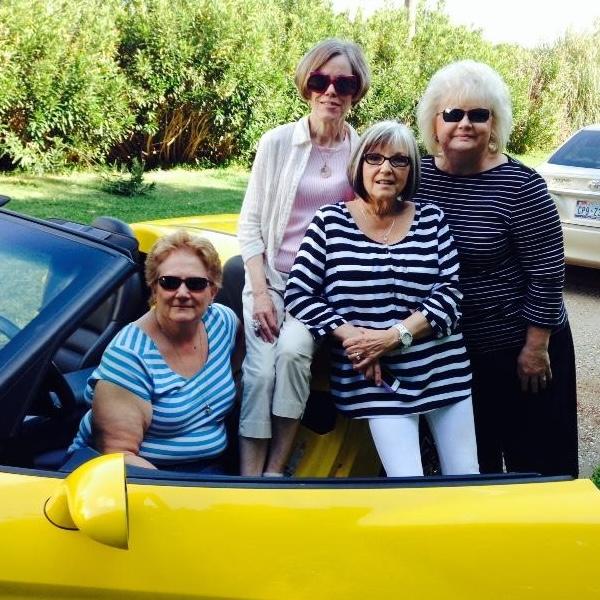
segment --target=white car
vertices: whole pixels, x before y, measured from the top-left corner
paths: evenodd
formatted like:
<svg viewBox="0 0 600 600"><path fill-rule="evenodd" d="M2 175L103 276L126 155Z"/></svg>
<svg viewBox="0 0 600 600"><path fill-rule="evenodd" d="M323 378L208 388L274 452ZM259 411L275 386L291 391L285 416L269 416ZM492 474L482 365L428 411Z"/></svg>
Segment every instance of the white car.
<svg viewBox="0 0 600 600"><path fill-rule="evenodd" d="M579 130L565 142L543 163L537 167L538 172L544 177L550 193L556 204L562 224L565 246L566 261L571 264L600 268L600 125L590 125Z"/></svg>

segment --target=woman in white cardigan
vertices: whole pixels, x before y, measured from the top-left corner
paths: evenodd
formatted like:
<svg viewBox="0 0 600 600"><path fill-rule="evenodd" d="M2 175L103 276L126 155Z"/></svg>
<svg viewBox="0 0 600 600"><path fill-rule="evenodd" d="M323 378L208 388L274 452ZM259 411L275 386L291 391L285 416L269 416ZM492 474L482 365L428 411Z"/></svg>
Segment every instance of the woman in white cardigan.
<svg viewBox="0 0 600 600"><path fill-rule="evenodd" d="M311 361L316 345L305 326L284 312L283 296L288 276L306 229L317 209L326 204L341 200L352 200L353 194L346 173L349 158L358 141L357 134L346 121L350 109L360 101L370 86L370 73L362 50L355 43L327 38L306 53L296 69L295 82L302 97L309 103L310 114L299 121L280 126L267 132L260 140L241 212L238 236L246 271L246 282L243 295L246 353L243 369L244 390L240 420L241 475L281 476L309 394Z"/></svg>

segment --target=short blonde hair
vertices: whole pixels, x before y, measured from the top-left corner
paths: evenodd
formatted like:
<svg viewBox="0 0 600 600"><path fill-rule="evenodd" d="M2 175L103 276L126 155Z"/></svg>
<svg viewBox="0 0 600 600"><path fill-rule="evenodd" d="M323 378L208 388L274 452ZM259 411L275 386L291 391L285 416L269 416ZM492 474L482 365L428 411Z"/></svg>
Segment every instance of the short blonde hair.
<svg viewBox="0 0 600 600"><path fill-rule="evenodd" d="M503 151L509 139L513 123L510 93L506 84L500 75L492 68L486 64L470 60L453 62L439 70L433 75L417 108L417 120L420 134L427 149L431 154L437 154L438 148L435 132L436 113L445 108L450 108L452 104L467 104L482 103L484 108L490 108L492 115L492 132L490 142L490 151L494 153Z"/></svg>
<svg viewBox="0 0 600 600"><path fill-rule="evenodd" d="M155 242L147 256L145 263L145 276L147 284L151 288L152 302L154 297L154 288L158 280L158 270L161 263L173 252L179 250L188 250L194 253L202 262L207 271L208 277L218 289L222 284L222 268L219 256L212 243L205 238L191 234L183 229L179 229L160 238Z"/></svg>
<svg viewBox="0 0 600 600"><path fill-rule="evenodd" d="M421 166L419 150L415 137L410 129L405 125L396 121L390 120L376 123L370 127L361 135L358 146L353 153L348 166L348 178L351 185L356 194L365 201L370 201L364 185L363 173L364 155L380 147L387 145L397 147L410 159L410 172L405 187L401 193L400 200L411 200L415 194L421 180Z"/></svg>
<svg viewBox="0 0 600 600"><path fill-rule="evenodd" d="M307 87L307 81L311 72L318 70L328 61L337 56L342 55L347 58L351 66L352 72L357 78L359 83L358 90L352 99L352 105L357 104L364 96L370 87L371 75L365 56L361 48L353 42L334 38L328 38L318 43L307 52L300 61L296 69L295 78L295 84L302 98L310 100L310 92Z"/></svg>

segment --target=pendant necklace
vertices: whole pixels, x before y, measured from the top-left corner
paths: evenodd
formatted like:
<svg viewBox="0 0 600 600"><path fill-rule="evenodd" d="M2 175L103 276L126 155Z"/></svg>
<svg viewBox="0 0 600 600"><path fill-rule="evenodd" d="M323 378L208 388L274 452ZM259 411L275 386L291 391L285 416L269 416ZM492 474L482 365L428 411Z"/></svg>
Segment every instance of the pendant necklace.
<svg viewBox="0 0 600 600"><path fill-rule="evenodd" d="M319 146L315 142L314 147L316 148L319 155L323 163L323 164L319 171L321 178L328 178L331 176L332 172Z"/></svg>
<svg viewBox="0 0 600 600"><path fill-rule="evenodd" d="M390 235L394 227L397 217L398 216L394 216L391 224L387 230L382 237L382 243L387 246L388 244ZM359 207L368 224L369 218L363 206L361 200Z"/></svg>

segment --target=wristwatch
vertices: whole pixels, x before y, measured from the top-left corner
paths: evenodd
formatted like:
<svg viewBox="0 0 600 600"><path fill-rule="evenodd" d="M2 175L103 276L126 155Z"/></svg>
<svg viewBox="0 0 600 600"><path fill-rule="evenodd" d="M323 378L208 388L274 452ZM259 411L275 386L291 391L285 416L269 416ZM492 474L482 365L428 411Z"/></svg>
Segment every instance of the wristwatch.
<svg viewBox="0 0 600 600"><path fill-rule="evenodd" d="M413 340L413 335L403 323L397 323L392 327L396 330L398 337L398 341L404 348L408 347L412 344Z"/></svg>

